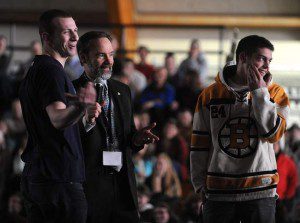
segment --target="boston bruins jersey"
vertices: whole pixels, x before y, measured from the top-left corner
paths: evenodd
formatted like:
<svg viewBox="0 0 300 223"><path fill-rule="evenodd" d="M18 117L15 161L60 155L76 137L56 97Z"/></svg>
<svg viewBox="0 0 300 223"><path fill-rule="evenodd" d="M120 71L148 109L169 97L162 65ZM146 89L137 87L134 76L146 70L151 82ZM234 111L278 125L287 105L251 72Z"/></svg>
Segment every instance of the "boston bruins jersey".
<svg viewBox="0 0 300 223"><path fill-rule="evenodd" d="M193 131L191 145L191 177L194 188L197 192L204 191L207 199L219 201L243 201L269 197L274 197L276 194L276 188L279 178L276 168L276 161L272 143L278 141L283 134L286 128L286 123L289 111L289 101L287 96L282 87L274 83L264 88L260 88L250 92L246 89L235 90L226 83L227 75L234 75L234 67L228 67L219 73L212 85L203 90L199 96L195 111L193 122Z"/></svg>

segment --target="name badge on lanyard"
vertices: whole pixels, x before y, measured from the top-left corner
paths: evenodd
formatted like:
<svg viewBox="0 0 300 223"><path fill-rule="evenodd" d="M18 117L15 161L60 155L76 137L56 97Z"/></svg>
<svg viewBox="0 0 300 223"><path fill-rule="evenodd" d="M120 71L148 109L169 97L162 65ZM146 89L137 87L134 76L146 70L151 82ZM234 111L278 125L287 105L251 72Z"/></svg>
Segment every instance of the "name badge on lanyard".
<svg viewBox="0 0 300 223"><path fill-rule="evenodd" d="M114 151L113 152L109 151L103 151L103 166L121 166L122 164L122 152L118 152Z"/></svg>

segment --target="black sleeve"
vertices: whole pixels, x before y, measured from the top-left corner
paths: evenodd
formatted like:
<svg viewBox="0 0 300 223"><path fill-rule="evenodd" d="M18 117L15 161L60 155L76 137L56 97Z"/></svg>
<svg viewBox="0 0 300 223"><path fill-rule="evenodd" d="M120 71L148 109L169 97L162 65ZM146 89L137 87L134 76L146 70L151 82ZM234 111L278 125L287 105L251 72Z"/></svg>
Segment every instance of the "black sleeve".
<svg viewBox="0 0 300 223"><path fill-rule="evenodd" d="M39 86L40 92L39 96L41 99L43 109L44 108L45 108L52 103L56 101L58 101L62 102L66 105L65 88L66 82L65 78L65 74L63 69L57 66L48 66L42 70L41 76L39 80Z"/></svg>

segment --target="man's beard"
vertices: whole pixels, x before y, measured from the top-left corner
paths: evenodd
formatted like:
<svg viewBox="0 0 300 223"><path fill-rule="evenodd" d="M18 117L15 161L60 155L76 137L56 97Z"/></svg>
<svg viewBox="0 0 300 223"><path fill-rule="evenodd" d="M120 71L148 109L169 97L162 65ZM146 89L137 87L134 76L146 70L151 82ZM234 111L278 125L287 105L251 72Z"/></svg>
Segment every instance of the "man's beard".
<svg viewBox="0 0 300 223"><path fill-rule="evenodd" d="M109 66L109 71L105 71L104 69L100 67L96 67L91 64L88 64L89 67L92 72L95 76L95 78L99 78L99 77L104 80L107 80L111 78L112 74L112 66Z"/></svg>
<svg viewBox="0 0 300 223"><path fill-rule="evenodd" d="M111 78L112 74L112 67L109 67L109 71L107 72L106 72L101 68L98 69L98 70L99 78L100 76L103 80L107 80Z"/></svg>

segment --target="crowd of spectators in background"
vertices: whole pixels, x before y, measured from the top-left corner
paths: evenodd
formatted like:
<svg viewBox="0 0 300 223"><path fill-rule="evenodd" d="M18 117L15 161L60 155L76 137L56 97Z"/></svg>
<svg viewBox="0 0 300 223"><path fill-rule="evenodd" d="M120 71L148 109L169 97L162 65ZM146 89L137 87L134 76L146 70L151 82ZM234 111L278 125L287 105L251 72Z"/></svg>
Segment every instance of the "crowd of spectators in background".
<svg viewBox="0 0 300 223"><path fill-rule="evenodd" d="M191 223L198 222L201 211L201 198L194 193L189 178L189 149L192 126L192 119L197 97L203 88L208 84L207 77L209 72L207 60L198 40L192 40L187 58L180 63L177 69L174 53L170 52L166 53L164 65L158 68L149 63L148 57L150 50L145 46L140 46L137 51L139 58L136 64L132 59L116 56L116 68L112 77L130 86L135 108L134 120L138 130L153 122L157 122L155 132L161 140L157 143L148 145L134 156L134 161L138 192L139 211L143 222L167 223L176 222ZM20 176L24 165L20 158L22 152L26 144L27 137L20 104L18 97L18 89L20 82L26 74L34 56L41 54L41 46L39 41L34 41L30 44L32 57L21 65L17 71L12 73L9 68L12 55L7 49L7 40L5 36L0 36L0 222L27 222L19 190ZM300 162L300 127L294 124L286 133L285 142L277 143L274 147L278 164L278 170L280 177L278 188L277 222L300 222ZM77 56L74 56L67 61L65 68L71 79L73 80L79 77L83 71Z"/></svg>

